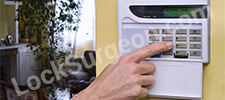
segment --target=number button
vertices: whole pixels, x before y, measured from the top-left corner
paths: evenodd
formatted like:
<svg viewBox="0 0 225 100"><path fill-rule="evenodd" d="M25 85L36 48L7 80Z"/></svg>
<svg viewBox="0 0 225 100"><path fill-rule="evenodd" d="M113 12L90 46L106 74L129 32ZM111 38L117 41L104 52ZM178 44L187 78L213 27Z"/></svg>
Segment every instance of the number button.
<svg viewBox="0 0 225 100"><path fill-rule="evenodd" d="M176 51L174 57L177 58L188 58L188 56L187 51Z"/></svg>
<svg viewBox="0 0 225 100"><path fill-rule="evenodd" d="M201 30L190 30L190 32L188 33L193 34L197 34L197 35L201 34Z"/></svg>
<svg viewBox="0 0 225 100"><path fill-rule="evenodd" d="M150 36L149 39L149 41L159 41L159 36Z"/></svg>
<svg viewBox="0 0 225 100"><path fill-rule="evenodd" d="M201 56L201 51L190 51L190 56Z"/></svg>
<svg viewBox="0 0 225 100"><path fill-rule="evenodd" d="M160 58L161 56L161 54L157 54L150 57L151 58Z"/></svg>
<svg viewBox="0 0 225 100"><path fill-rule="evenodd" d="M201 42L201 37L190 37L190 41L193 42Z"/></svg>
<svg viewBox="0 0 225 100"><path fill-rule="evenodd" d="M190 49L201 49L201 44L190 44Z"/></svg>
<svg viewBox="0 0 225 100"><path fill-rule="evenodd" d="M158 41L152 41L149 43L149 45L160 42Z"/></svg>
<svg viewBox="0 0 225 100"><path fill-rule="evenodd" d="M169 51L163 52L162 55L173 55L173 51L171 50Z"/></svg>
<svg viewBox="0 0 225 100"><path fill-rule="evenodd" d="M173 29L163 29L162 32L162 34L173 34Z"/></svg>
<svg viewBox="0 0 225 100"><path fill-rule="evenodd" d="M179 49L186 49L187 48L187 44L176 44L176 48Z"/></svg>
<svg viewBox="0 0 225 100"><path fill-rule="evenodd" d="M176 30L176 34L187 34L187 30Z"/></svg>
<svg viewBox="0 0 225 100"><path fill-rule="evenodd" d="M173 37L169 36L163 36L162 39L162 41L173 41Z"/></svg>
<svg viewBox="0 0 225 100"><path fill-rule="evenodd" d="M176 37L176 41L182 41L186 42L187 41L187 37Z"/></svg>
<svg viewBox="0 0 225 100"><path fill-rule="evenodd" d="M149 34L159 34L159 29L149 29Z"/></svg>

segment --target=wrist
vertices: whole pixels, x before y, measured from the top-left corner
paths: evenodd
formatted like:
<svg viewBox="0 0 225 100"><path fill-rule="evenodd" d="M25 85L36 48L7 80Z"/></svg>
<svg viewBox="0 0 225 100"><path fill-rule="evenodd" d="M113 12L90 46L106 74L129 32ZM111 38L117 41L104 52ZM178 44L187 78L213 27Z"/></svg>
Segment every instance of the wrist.
<svg viewBox="0 0 225 100"><path fill-rule="evenodd" d="M94 91L89 88L87 88L85 89L79 93L73 98L70 100L99 100L98 97L99 96L95 94Z"/></svg>

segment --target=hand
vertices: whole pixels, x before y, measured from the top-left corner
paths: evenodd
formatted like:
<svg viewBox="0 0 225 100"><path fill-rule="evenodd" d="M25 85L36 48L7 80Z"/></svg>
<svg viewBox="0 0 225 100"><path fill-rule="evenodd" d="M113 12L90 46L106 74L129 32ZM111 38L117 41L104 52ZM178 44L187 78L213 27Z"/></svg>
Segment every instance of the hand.
<svg viewBox="0 0 225 100"><path fill-rule="evenodd" d="M71 99L78 100L136 100L143 97L147 96L148 92L147 88L151 86L155 81L153 76L152 75L156 69L155 65L152 63L141 63L140 65L140 62L153 55L166 51L170 50L173 48L173 44L170 42L160 42L162 43L158 43L146 46L131 53L123 56L106 67L105 69L95 81L86 89L78 94L76 97L75 97Z"/></svg>

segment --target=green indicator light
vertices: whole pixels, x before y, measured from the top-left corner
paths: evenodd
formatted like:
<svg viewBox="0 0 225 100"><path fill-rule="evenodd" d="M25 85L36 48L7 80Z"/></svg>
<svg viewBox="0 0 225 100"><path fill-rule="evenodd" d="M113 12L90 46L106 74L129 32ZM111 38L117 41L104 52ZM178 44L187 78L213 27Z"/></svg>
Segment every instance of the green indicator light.
<svg viewBox="0 0 225 100"><path fill-rule="evenodd" d="M193 17L197 17L197 8L163 8L163 16L166 17L177 17L186 16Z"/></svg>

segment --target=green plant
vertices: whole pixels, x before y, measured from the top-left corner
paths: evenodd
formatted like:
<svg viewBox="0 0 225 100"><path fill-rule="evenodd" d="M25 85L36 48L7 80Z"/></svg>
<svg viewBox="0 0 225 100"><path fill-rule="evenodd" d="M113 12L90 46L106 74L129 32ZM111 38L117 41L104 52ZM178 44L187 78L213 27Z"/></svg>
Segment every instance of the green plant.
<svg viewBox="0 0 225 100"><path fill-rule="evenodd" d="M36 56L36 60L41 60L42 70L49 69L51 69L50 62L51 61L53 61L58 65L64 62L66 57L70 54L70 50L67 51L61 48L63 46L59 46L63 43L64 39L64 33L63 35L64 30L70 30L77 31L78 27L78 23L80 20L79 18L80 14L79 10L81 6L81 4L79 0L76 2L73 0L16 0L14 1L22 2L22 5L17 10L18 14L16 20L21 21L19 22L24 22L24 24L29 25L28 34L37 32L37 31L41 30L43 34L41 38L42 43L36 44L38 43L32 43L28 46L33 52ZM71 43L66 45L71 46Z"/></svg>

